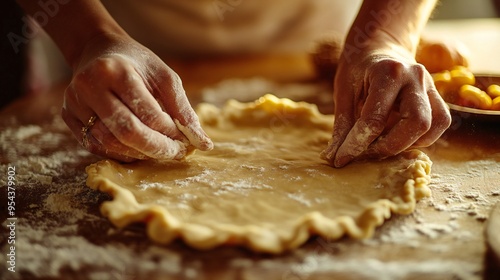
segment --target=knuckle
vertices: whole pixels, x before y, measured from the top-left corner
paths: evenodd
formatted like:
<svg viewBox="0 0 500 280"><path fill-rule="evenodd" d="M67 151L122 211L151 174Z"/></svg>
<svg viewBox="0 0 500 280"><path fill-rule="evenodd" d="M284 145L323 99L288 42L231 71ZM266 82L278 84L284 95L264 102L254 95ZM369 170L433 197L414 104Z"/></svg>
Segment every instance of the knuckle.
<svg viewBox="0 0 500 280"><path fill-rule="evenodd" d="M404 73L407 67L407 65L400 61L392 59L387 58L380 61L380 62L375 65L375 70L374 68L375 73L380 73L388 78L396 79L397 78L401 77Z"/></svg>
<svg viewBox="0 0 500 280"><path fill-rule="evenodd" d="M175 85L182 85L182 80L178 74L174 71L168 71L169 77L171 81L172 84Z"/></svg>
<svg viewBox="0 0 500 280"><path fill-rule="evenodd" d="M413 124L413 128L416 133L420 133L422 134L430 130L430 129L432 125L432 118L429 116L425 114L421 113L422 114L417 114L414 118Z"/></svg>
<svg viewBox="0 0 500 280"><path fill-rule="evenodd" d="M182 80L178 74L172 70L168 70L164 78L164 81L168 87L172 89L174 93L184 93L183 83Z"/></svg>
<svg viewBox="0 0 500 280"><path fill-rule="evenodd" d="M83 85L87 85L98 79L102 80L107 79L116 79L123 80L124 75L127 71L121 58L117 57L101 57L94 60L81 71L74 76L75 85L79 86Z"/></svg>
<svg viewBox="0 0 500 280"><path fill-rule="evenodd" d="M450 113L449 110L445 109L441 109L437 111L434 117L435 126L438 128L443 130L447 128L451 125L452 121L452 118Z"/></svg>
<svg viewBox="0 0 500 280"><path fill-rule="evenodd" d="M108 57L104 57L106 58L99 58L94 61L93 66L93 70L97 73L95 74L100 74L113 73L118 69L116 60Z"/></svg>
<svg viewBox="0 0 500 280"><path fill-rule="evenodd" d="M77 72L73 77L71 82L71 86L74 90L73 91L79 94L82 90L86 92L92 92L96 86L101 85L96 81L105 81L112 77L116 70L113 70L111 66L105 66L106 62L103 62L103 59L98 59L91 64L86 67L81 71Z"/></svg>
<svg viewBox="0 0 500 280"><path fill-rule="evenodd" d="M426 68L422 64L416 63L417 64L412 64L411 67L412 71L416 73L418 73L422 75L427 72Z"/></svg>
<svg viewBox="0 0 500 280"><path fill-rule="evenodd" d="M419 64L414 64L412 65L410 70L414 77L416 79L419 81L424 81L425 77L426 74L427 76L427 71L425 67L423 65Z"/></svg>
<svg viewBox="0 0 500 280"><path fill-rule="evenodd" d="M92 80L90 76L88 71L82 71L77 73L73 76L70 87L75 90L71 91L66 90L67 96L71 97L74 94L70 94L73 92L77 92L79 88L79 90L88 88Z"/></svg>
<svg viewBox="0 0 500 280"><path fill-rule="evenodd" d="M452 118L450 113L447 109L444 115L443 115L444 117L442 119L442 127L446 129L451 126L452 122Z"/></svg>
<svg viewBox="0 0 500 280"><path fill-rule="evenodd" d="M425 76L427 72L426 68L421 64L416 63L412 64L408 63L398 60L386 58L382 60L374 66L374 73L379 73L385 77L389 79L393 79L395 80L410 75L419 80L419 81L423 81Z"/></svg>
<svg viewBox="0 0 500 280"><path fill-rule="evenodd" d="M71 103L75 103L76 99L76 92L74 88L74 83L72 83L64 90L63 108Z"/></svg>
<svg viewBox="0 0 500 280"><path fill-rule="evenodd" d="M128 143L132 140L139 139L140 139L142 134L141 133L141 129L139 125L138 126L135 120L134 120L129 116L125 117L122 117L119 122L115 125L115 136L121 141L119 142Z"/></svg>
<svg viewBox="0 0 500 280"><path fill-rule="evenodd" d="M139 110L138 114L142 122L147 126L152 128L156 128L161 127L162 124L164 124L163 119L161 116L162 115L156 115L150 112L151 111L141 110L139 107L138 112Z"/></svg>
<svg viewBox="0 0 500 280"><path fill-rule="evenodd" d="M385 128L387 122L385 116L378 114L372 114L364 121L366 125L366 126L370 128L373 133L377 133L380 134Z"/></svg>
<svg viewBox="0 0 500 280"><path fill-rule="evenodd" d="M431 109L432 111L433 122L433 126L437 128L437 129L441 129L443 130L447 128L451 125L452 121L452 119L450 111L443 100L442 99L438 99L432 107ZM436 89L431 89L431 91L434 91L434 96L439 96L439 94Z"/></svg>

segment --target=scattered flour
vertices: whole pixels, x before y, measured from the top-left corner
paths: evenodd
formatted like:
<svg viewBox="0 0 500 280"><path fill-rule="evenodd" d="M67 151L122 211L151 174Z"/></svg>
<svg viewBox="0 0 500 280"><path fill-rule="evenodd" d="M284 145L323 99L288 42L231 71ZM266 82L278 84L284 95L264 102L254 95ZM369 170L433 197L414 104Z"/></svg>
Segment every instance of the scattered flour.
<svg viewBox="0 0 500 280"><path fill-rule="evenodd" d="M272 189L272 187L268 185L264 184L257 184L250 178L246 178L248 179L238 179L234 181L227 181L221 182L219 186L215 188L217 190L212 194L216 195L220 195L229 192L237 192L235 193L246 195L247 191L251 189Z"/></svg>
<svg viewBox="0 0 500 280"><path fill-rule="evenodd" d="M160 274L167 278L192 279L200 278L202 269L208 269L199 261L204 254L151 244L145 238L144 229L115 229L99 212L98 205L107 200L107 196L89 189L85 185L84 167L98 159L79 147L61 119L56 116L52 122L36 125L21 125L12 120L0 124L0 173L5 174L8 165L16 165L18 185L16 196L21 202L16 213L18 217L16 250L19 273L11 274L6 278L0 275L2 279L61 278L61 273L68 272L75 279L138 279ZM473 161L464 167L468 170L465 174L459 163L447 163L449 169L444 169L439 163L435 163L432 180L433 198L420 203L420 208L442 217L443 222L428 222L420 217L418 211L408 218L412 222L389 223L380 230L375 238L362 241L336 242L320 250L301 248L288 255L269 258L233 251L218 251L216 256L222 256L225 260L215 260L211 263L225 262L227 266L222 269L220 274L231 271L250 272L258 269L269 272L280 270L279 279L308 279L317 274L342 273L364 279L405 279L413 275L420 279L425 277L463 279L481 279L482 260L474 262L434 257L412 261L395 260L387 262L376 258L380 255L350 257L355 249L372 252L389 244L399 244L401 249L434 250L436 254L446 253L450 247L444 246L424 247L427 241L459 240L460 244L479 239L477 231L463 225L473 221L476 228L480 227L487 209L500 195L500 185L486 192L482 188L469 188L480 184L485 177L498 178L498 170L490 169L491 161ZM318 92L317 88L295 86L285 87L260 79L227 81L203 92L204 100L216 102L245 92L251 101L265 92L271 91L279 95L280 89L302 97ZM200 174L176 182L177 186L182 187L192 182L211 183L211 170L207 169ZM245 190L251 182L236 180L223 183L223 191ZM299 194L288 196L306 206L312 204ZM241 143L236 149L247 148L250 154L257 150L248 143ZM198 199L188 195L180 195L179 200L189 201ZM248 165L240 167L260 172L265 172L258 167ZM442 141L438 143L446 149L452 148L448 142ZM162 188L162 185L141 185L142 188ZM276 169L289 169L291 165L279 164ZM6 243L0 238L2 252L6 251ZM0 176L0 186L5 186L5 177ZM0 262L6 262L3 252L0 256ZM208 253L207 261L214 258ZM6 224L5 220L2 224L3 231ZM222 279L235 279L231 276ZM258 186L264 189L270 186Z"/></svg>
<svg viewBox="0 0 500 280"><path fill-rule="evenodd" d="M313 206L312 205L311 201L307 200L304 196L303 194L297 193L290 193L286 195L291 199L296 201L305 206L309 207Z"/></svg>
<svg viewBox="0 0 500 280"><path fill-rule="evenodd" d="M99 214L98 206L106 196L91 190L85 186L86 175L83 167L99 159L81 148L60 118L55 116L53 121L39 125L19 125L15 119L9 120L10 123L0 123L0 174L6 174L8 166L14 166L16 171L16 273L5 271L3 264L0 279L59 278L63 270L88 279L123 279L128 274L132 276L143 273L160 271L168 275L182 274L181 261L178 254L155 245L139 250L133 246L117 243L104 243L90 239L95 231L94 227L112 228L108 221ZM141 259L141 271L129 270L131 264L136 263L137 259ZM1 252L7 252L8 245L4 238L0 236ZM6 176L0 176L0 186L6 186ZM6 254L2 253L0 259L1 264L7 263ZM2 220L2 231L6 230L7 220ZM192 271L188 271L187 275L193 275ZM103 239L107 239L105 230ZM88 271L88 267L95 268Z"/></svg>
<svg viewBox="0 0 500 280"><path fill-rule="evenodd" d="M292 266L291 270L281 279L307 279L312 273L325 273L329 272L344 273L358 279L390 280L399 279L406 279L410 275L414 275L418 277L440 277L449 277L451 270L456 279L475 279L476 269L473 265L467 262L460 263L438 259L430 259L419 262L407 262L403 261L385 262L371 258L360 258L345 260L340 260L334 256L327 254L320 254L306 257L303 263Z"/></svg>
<svg viewBox="0 0 500 280"><path fill-rule="evenodd" d="M261 166L252 166L244 164L240 166L241 168L251 170L257 171L261 173L265 172L265 167Z"/></svg>
<svg viewBox="0 0 500 280"><path fill-rule="evenodd" d="M190 185L188 184L197 183L203 183L208 185L212 185L213 179L211 178L212 176L212 171L207 169L206 169L202 171L202 173L183 179L179 179L174 181L175 186L184 187Z"/></svg>
<svg viewBox="0 0 500 280"><path fill-rule="evenodd" d="M171 188L170 186L160 183L156 182L158 183L144 182L140 182L138 186L136 186L142 190L146 190L150 188L163 189L167 189Z"/></svg>

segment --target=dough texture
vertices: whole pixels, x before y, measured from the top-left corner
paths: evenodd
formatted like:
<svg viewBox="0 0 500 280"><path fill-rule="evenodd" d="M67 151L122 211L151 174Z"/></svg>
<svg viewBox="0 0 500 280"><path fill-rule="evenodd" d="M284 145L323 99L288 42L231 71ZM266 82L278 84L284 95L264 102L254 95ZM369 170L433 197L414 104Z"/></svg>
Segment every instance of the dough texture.
<svg viewBox="0 0 500 280"><path fill-rule="evenodd" d="M278 253L298 247L315 234L331 241L346 235L355 238L367 238L392 214L408 214L413 211L418 200L431 195L429 187L431 161L422 151L412 150L382 161L353 163L341 169L335 169L319 158L319 154L327 145L333 125L333 116L321 115L314 105L267 95L252 103L230 101L221 109L208 104L201 104L197 109L202 125L215 144L215 149L207 152L196 151L181 161L142 161L129 164L120 164L111 160L103 160L87 167L87 185L92 188L110 194L114 199L102 204L102 214L119 228L138 221L147 224L147 234L154 241L165 244L179 238L193 248L208 249L223 245L239 245L259 252Z"/></svg>

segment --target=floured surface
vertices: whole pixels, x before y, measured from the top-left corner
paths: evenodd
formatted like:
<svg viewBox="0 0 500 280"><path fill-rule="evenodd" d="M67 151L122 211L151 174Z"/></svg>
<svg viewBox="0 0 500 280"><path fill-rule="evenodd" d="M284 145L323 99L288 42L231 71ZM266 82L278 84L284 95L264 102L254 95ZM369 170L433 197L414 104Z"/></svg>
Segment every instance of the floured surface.
<svg viewBox="0 0 500 280"><path fill-rule="evenodd" d="M121 165L112 161L103 161L90 166L87 170L89 175L88 186L114 195L114 200L103 205L103 214L119 227L136 222L147 222L148 234L156 242L167 243L178 237L194 248L206 249L225 244L238 244L257 251L278 253L302 245L313 233L329 239L338 239L345 234L357 238L369 237L375 228L394 213L407 214L412 212L418 199L431 195L428 187L431 162L425 154L415 150L387 160L376 162L355 163L341 169L335 169L319 158L319 153L327 146L332 126L332 116L321 115L313 106L267 95L254 103L229 102L222 110L206 103L198 109L202 125L215 144L215 148L208 152L196 152L184 161L152 162L141 162Z"/></svg>
<svg viewBox="0 0 500 280"><path fill-rule="evenodd" d="M454 118L454 123L438 143L423 151L433 160L431 185L432 197L420 201L412 214L405 216L397 215L386 221L375 233L374 237L366 240L314 238L293 251L275 256L257 254L232 247L225 247L207 251L192 250L178 241L166 246L150 241L143 226L136 225L117 230L99 211L99 206L110 197L85 185L85 166L98 160L80 147L60 118L59 114L62 98L51 107L40 106L49 99L41 95L39 100L25 100L6 111L0 112L0 174L6 174L8 165L16 165L18 174L18 183L16 195L17 237L16 246L17 262L16 273L7 272L4 265L0 270L1 279L230 279L277 279L282 280L321 279L495 279L499 271L487 272L485 251L484 226L492 205L500 200L500 127L487 124L469 123L460 118ZM0 240L0 262L5 264L7 251L5 211L0 211L2 226ZM50 113L45 118L33 114L36 110ZM0 206L6 205L5 195L0 195ZM5 177L0 176L0 190L5 186ZM62 97L63 88L58 93Z"/></svg>

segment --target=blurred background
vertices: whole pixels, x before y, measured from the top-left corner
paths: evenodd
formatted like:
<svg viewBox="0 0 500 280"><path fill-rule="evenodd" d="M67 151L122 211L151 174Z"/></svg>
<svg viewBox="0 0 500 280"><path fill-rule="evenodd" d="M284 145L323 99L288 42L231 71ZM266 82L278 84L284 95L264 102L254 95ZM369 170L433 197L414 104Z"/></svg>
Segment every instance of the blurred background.
<svg viewBox="0 0 500 280"><path fill-rule="evenodd" d="M41 38L30 45L30 49L35 49L37 53L44 54L44 59L32 59L27 58L28 49L26 44L20 44L18 53L14 53L7 35L11 32L19 34L24 23L21 19L23 15L21 10L17 8L14 0L2 0L0 3L0 19L1 23L0 36L0 82L2 86L0 88L0 109L23 93L38 92L38 89L46 87L46 82L57 82L68 78L69 70L64 64L48 63L46 61L62 61L62 57L55 46L47 36ZM500 0L441 0L438 5L431 20L436 21L463 19L488 18L497 18L500 14ZM23 73L26 73L25 69L28 64L30 68L42 70L33 72L28 79L32 81L40 81L31 84L27 87L25 86ZM35 75L47 75L51 77L38 77Z"/></svg>
<svg viewBox="0 0 500 280"><path fill-rule="evenodd" d="M500 14L500 0L473 0L475 1L467 0L441 0L437 8L436 9L432 20L453 19L480 18L485 18L498 17Z"/></svg>

